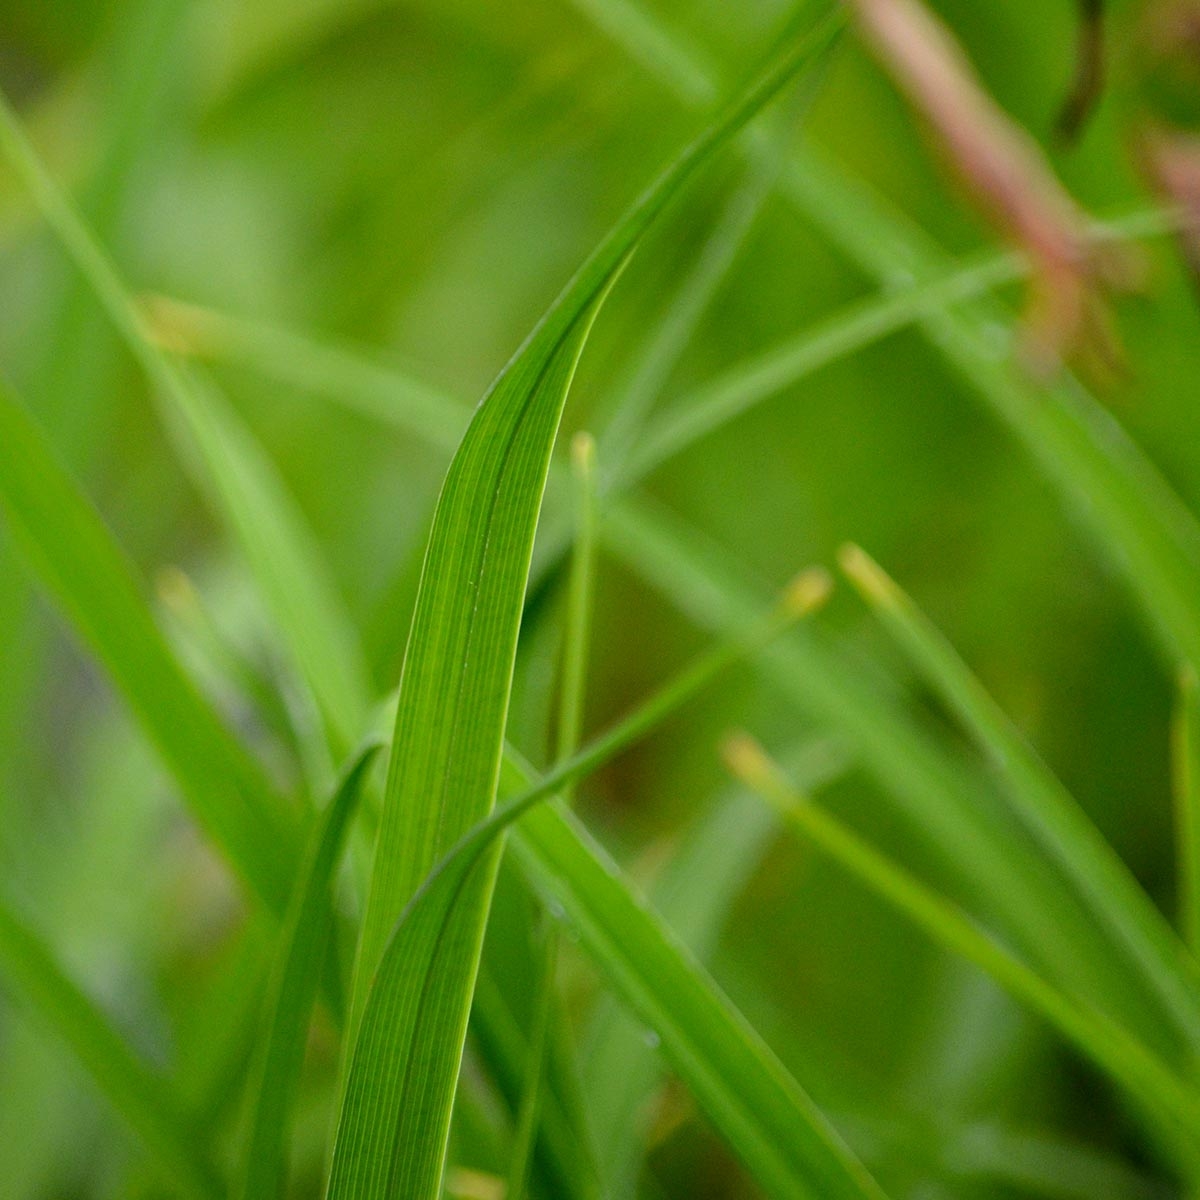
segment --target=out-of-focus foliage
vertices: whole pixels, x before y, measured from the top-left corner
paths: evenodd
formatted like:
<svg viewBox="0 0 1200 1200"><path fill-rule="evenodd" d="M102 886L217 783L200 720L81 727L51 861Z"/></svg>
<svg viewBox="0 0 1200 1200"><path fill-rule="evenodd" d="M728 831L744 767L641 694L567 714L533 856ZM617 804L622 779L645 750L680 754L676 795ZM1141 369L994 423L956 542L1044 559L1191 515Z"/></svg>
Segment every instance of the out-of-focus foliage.
<svg viewBox="0 0 1200 1200"><path fill-rule="evenodd" d="M280 621L288 568L228 516L244 491L212 497L187 442L6 162L0 165L0 371L123 546L193 684L263 767L263 790L297 819L332 794L340 762L396 689L434 502L470 410L581 261L704 119L706 70L731 95L797 15L791 0L392 0L0 0L0 83L34 146L112 258L167 356L178 353L197 404L210 392L274 465L277 486L363 648L366 673L341 659L361 709L336 730L295 643L331 627L307 610ZM912 595L1172 922L1179 897L1169 734L1179 659L1152 613L1157 593L1103 534L1104 515L977 386L915 321L993 287L1000 302L969 310L972 331L1007 372L1023 306L1022 271L944 169L940 148L870 53L851 34L668 212L615 285L580 362L558 444L583 428L596 433L599 542L583 741L688 663L718 629L742 629L799 568L859 543ZM1008 948L1122 1021L1187 1081L1197 1074L1144 978L1112 968L1102 930L1004 802L1005 770L852 590L841 586L809 631L732 670L656 732L578 784L578 818L657 908L892 1197L1174 1196L1185 1160L1110 1077L974 966L951 955L730 786L716 747L729 727L749 727L836 817L996 932ZM179 1121L202 1143L193 1184L176 1187L20 985L0 969L0 1192L17 1200L182 1194L239 1161L278 930L248 899L181 803L186 786L113 681L28 569L16 523L0 523L0 909L41 942L173 1095ZM617 1196L750 1197L760 1186L655 1052L660 1035L624 1014L595 958L600 934L566 925L548 1028L533 1194L591 1194L580 1163ZM1200 118L1196 43L1163 31L1171 4L1135 0L1104 6L1103 86L1070 143L1059 132L1082 44L1071 0L933 3L1001 107L1030 132L1080 209L1104 221L1158 205L1139 144L1153 122L1185 134ZM579 846L555 825L508 857L499 876L451 1135L449 1191L487 1197L504 1178L539 997L538 909ZM1106 300L1119 359L1078 363L1098 413L1108 409L1192 514L1200 511L1200 313L1186 255L1170 236L1138 239L1138 290ZM339 1091L339 1013L382 788L373 781L353 833L296 1104L290 1195L318 1195ZM540 770L553 743L573 498L556 466L541 521L507 721L509 743ZM895 228L950 255L879 279L804 208L786 174L826 162L875 193L892 223L849 230L899 262ZM714 395L713 379L754 390L740 366L818 328L831 338L738 414L659 461L654 431ZM621 908L595 858L584 863L578 913ZM1014 368L1034 413L1060 393ZM1011 842L1012 856L976 873L972 855ZM1038 915L1063 957L1037 962Z"/></svg>

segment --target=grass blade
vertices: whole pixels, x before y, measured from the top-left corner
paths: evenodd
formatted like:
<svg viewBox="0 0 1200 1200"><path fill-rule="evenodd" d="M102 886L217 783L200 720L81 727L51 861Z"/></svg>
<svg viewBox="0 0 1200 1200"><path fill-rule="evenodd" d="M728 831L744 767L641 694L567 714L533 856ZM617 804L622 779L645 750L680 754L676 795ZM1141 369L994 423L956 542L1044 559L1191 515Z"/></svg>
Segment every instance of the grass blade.
<svg viewBox="0 0 1200 1200"><path fill-rule="evenodd" d="M640 237L683 185L825 45L842 22L830 17L810 36L791 41L757 80L724 109L602 243L573 279L484 398L447 473L433 521L403 670L385 800L360 944L352 1008L351 1043L377 966L394 924L429 872L450 847L491 810L496 793L516 647L536 523L566 391L597 308ZM378 1058L352 1050L357 1077L350 1083L334 1156L332 1195L371 1195L397 1170L405 1196L436 1196L440 1190L446 1139L497 853L488 850L489 867L463 880L464 895L439 945L437 974L392 981L410 994L379 1001L418 1038L411 1046L401 1037ZM402 1112L404 1138L397 1138L396 1122Z"/></svg>
<svg viewBox="0 0 1200 1200"><path fill-rule="evenodd" d="M39 936L5 905L0 904L0 971L32 1015L68 1046L103 1096L150 1152L166 1179L195 1200L216 1200L225 1194L214 1169L201 1150L196 1131L186 1124L173 1095L162 1081L140 1061L102 1013L62 970Z"/></svg>
<svg viewBox="0 0 1200 1200"><path fill-rule="evenodd" d="M653 884L649 901L675 936L701 964L707 964L732 906L780 825L774 813L739 786L722 795L685 836L683 845ZM634 1195L638 1169L644 1152L648 1103L662 1080L665 1069L659 1050L647 1043L645 1029L613 995L601 997L591 1018L584 1067L588 1108L611 1196ZM819 742L806 745L795 757L799 778L809 787L816 787L844 771L845 763L830 744Z"/></svg>
<svg viewBox="0 0 1200 1200"><path fill-rule="evenodd" d="M890 794L917 831L939 852L946 869L986 907L988 914L1041 969L1120 1018L1148 1042L1155 1045L1164 1036L1159 1011L1142 982L1113 961L1110 942L1085 915L1059 874L1022 836L989 779L943 751L897 704L886 698L857 665L820 638L818 629L804 629L774 645L760 657L761 668L790 700L843 736L857 761ZM720 630L741 623L762 604L693 531L645 502L626 499L610 504L601 531L607 547L702 627Z"/></svg>
<svg viewBox="0 0 1200 1200"><path fill-rule="evenodd" d="M1030 1006L1137 1099L1174 1145L1183 1162L1193 1168L1200 1159L1195 1144L1195 1130L1200 1127L1200 1092L1117 1024L1101 1014L1082 1007L978 929L960 910L856 835L850 829L797 793L761 748L746 735L738 735L726 745L726 759L732 771L776 808L796 830L950 951L975 963L1022 1003Z"/></svg>
<svg viewBox="0 0 1200 1200"><path fill-rule="evenodd" d="M477 936L468 908L470 879L480 868L493 869L497 837L523 815L522 830L549 816L551 829L563 818L533 806L564 790L669 716L723 669L808 610L825 596L829 580L811 573L801 576L784 606L736 642L714 648L608 732L537 780L510 753L504 760L506 789L520 794L471 831L441 861L406 910L387 945L368 998L353 1059L336 1142L329 1197L413 1193L421 1184L427 1145L406 1154L410 1139L423 1133L420 1123L400 1119L412 1110L405 1082L421 1055L437 1055L422 996L464 946L472 946ZM632 965L621 963L622 979L665 979L654 1017L678 1055L682 1072L727 1138L769 1190L778 1195L881 1196L873 1184L837 1139L814 1106L701 974L672 955L665 933L646 920L611 866L599 862L564 824L548 850L533 851L553 876L562 853L583 855L569 877L585 891L584 910L598 934L627 949L631 937L641 945ZM397 1152L393 1155L375 1150L374 1134L381 1112ZM682 980L683 1014L675 1011L673 988ZM609 952L600 950L600 964L607 971L615 965ZM407 1047L407 1063L395 1055L396 1046ZM404 978L417 986L399 987Z"/></svg>
<svg viewBox="0 0 1200 1200"><path fill-rule="evenodd" d="M181 445L184 458L243 547L272 613L324 716L336 755L347 753L362 731L369 708L368 675L357 640L300 514L274 469L232 411L210 387L201 391L166 355L151 336L147 322L112 262L70 201L50 177L25 138L8 103L0 95L0 149L15 167L43 216L93 290L124 343L144 371L167 428Z"/></svg>
<svg viewBox="0 0 1200 1200"><path fill-rule="evenodd" d="M1150 982L1165 1010L1195 1051L1200 1049L1200 995L1197 972L1183 945L1111 847L942 636L901 589L858 546L846 546L839 556L843 570L929 685L954 712L1005 781L1012 806L1025 827L1061 869L1112 936L1114 944Z"/></svg>
<svg viewBox="0 0 1200 1200"><path fill-rule="evenodd" d="M313 833L280 934L280 954L268 996L267 1019L260 1039L260 1057L255 1071L254 1106L235 1193L242 1200L256 1200L283 1195L286 1175L286 1140L302 1064L309 1021L322 973L321 969L333 921L331 889L346 832L379 747L378 743L367 746L352 762Z"/></svg>
<svg viewBox="0 0 1200 1200"><path fill-rule="evenodd" d="M1179 675L1177 700L1172 729L1172 754L1179 924L1183 939L1194 955L1200 952L1200 689L1195 672L1186 667Z"/></svg>
<svg viewBox="0 0 1200 1200"><path fill-rule="evenodd" d="M132 568L94 509L55 458L33 420L9 391L0 386L0 500L28 561L105 666L173 774L192 811L251 889L275 912L281 914L286 903L297 838L296 827L259 768L208 707L168 647L145 600Z"/></svg>

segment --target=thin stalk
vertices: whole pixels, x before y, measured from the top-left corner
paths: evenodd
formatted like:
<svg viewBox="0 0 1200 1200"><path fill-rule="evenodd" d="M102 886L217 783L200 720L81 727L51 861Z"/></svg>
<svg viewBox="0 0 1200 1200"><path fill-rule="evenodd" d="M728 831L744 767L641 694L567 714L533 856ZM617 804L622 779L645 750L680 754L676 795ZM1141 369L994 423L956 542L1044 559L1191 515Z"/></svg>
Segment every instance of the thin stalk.
<svg viewBox="0 0 1200 1200"><path fill-rule="evenodd" d="M563 646L562 674L556 738L556 760L565 761L578 750L582 730L594 589L596 542L595 481L595 445L591 435L581 431L572 441L571 454L576 490L577 529L568 581ZM550 1027L555 1011L555 988L559 950L558 926L546 922L543 915L543 937L525 1074L518 1111L506 1195L509 1200L520 1200L526 1193L540 1117L543 1077ZM563 789L562 799L569 804L575 788L570 783Z"/></svg>
<svg viewBox="0 0 1200 1200"><path fill-rule="evenodd" d="M725 759L732 772L780 812L791 826L950 952L975 963L1015 998L1036 1012L1135 1097L1168 1137L1181 1160L1194 1168L1199 1157L1195 1143L1195 1130L1200 1127L1200 1093L1126 1030L1101 1013L1082 1006L984 933L960 908L862 839L836 818L817 807L796 791L763 749L746 734L731 736L724 748Z"/></svg>

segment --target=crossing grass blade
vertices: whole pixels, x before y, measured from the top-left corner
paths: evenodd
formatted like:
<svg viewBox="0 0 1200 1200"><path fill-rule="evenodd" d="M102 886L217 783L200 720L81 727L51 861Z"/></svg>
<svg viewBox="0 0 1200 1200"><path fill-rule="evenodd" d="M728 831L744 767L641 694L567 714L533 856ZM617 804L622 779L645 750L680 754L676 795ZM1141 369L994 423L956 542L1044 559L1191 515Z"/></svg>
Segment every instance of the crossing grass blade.
<svg viewBox="0 0 1200 1200"><path fill-rule="evenodd" d="M802 629L771 648L760 657L761 668L787 698L844 738L857 763L875 778L930 846L940 851L944 866L1028 956L1055 979L1085 994L1097 1006L1119 1016L1151 1045L1165 1034L1160 1011L1140 974L1133 976L1112 955L1110 942L1087 916L1057 871L1023 838L989 778L935 744L898 704L881 692L862 671L812 629ZM600 531L606 547L704 628L734 628L761 604L705 541L682 522L643 500L627 497L610 504Z"/></svg>
<svg viewBox="0 0 1200 1200"><path fill-rule="evenodd" d="M845 546L839 556L843 570L932 689L958 717L1004 781L1012 805L1027 830L1057 864L1112 937L1114 951L1131 958L1133 969L1142 971L1162 1001L1165 1019L1173 1020L1194 1053L1200 1048L1200 976L1186 949L1121 860L1040 757L1024 739L951 646L892 579L857 546Z"/></svg>
<svg viewBox="0 0 1200 1200"><path fill-rule="evenodd" d="M249 887L278 915L285 907L298 840L297 826L257 765L207 705L170 650L155 621L133 569L98 514L55 457L38 427L11 391L0 384L0 503L25 557L79 633L99 657L174 776L193 813Z"/></svg>
<svg viewBox="0 0 1200 1200"><path fill-rule="evenodd" d="M5 904L0 903L0 976L28 1013L67 1045L100 1092L155 1160L160 1177L194 1200L216 1200L225 1194L215 1169L204 1152L202 1139L184 1118L167 1083L141 1061L103 1013L65 973L39 935Z"/></svg>
<svg viewBox="0 0 1200 1200"><path fill-rule="evenodd" d="M1193 1137L1200 1121L1200 1090L1113 1020L1083 1006L1039 975L982 931L962 911L870 845L833 816L818 808L799 794L756 742L744 734L730 738L725 747L726 761L732 771L771 804L800 833L950 951L978 965L1015 997L1038 1013L1136 1099L1174 1149L1185 1169L1196 1171L1200 1159Z"/></svg>
<svg viewBox="0 0 1200 1200"><path fill-rule="evenodd" d="M699 963L707 965L732 907L779 827L777 816L739 785L721 796L685 836L682 845L653 884L649 900L657 913ZM614 995L600 998L590 1019L584 1063L586 1095L599 1153L610 1195L632 1195L645 1148L648 1106L666 1071L659 1051L647 1043L644 1029ZM845 771L845 759L827 741L807 743L786 760L806 789L818 787Z"/></svg>
<svg viewBox="0 0 1200 1200"><path fill-rule="evenodd" d="M305 1047L309 1020L316 997L333 919L331 890L346 832L379 747L377 742L364 748L351 764L313 832L309 848L301 867L279 938L280 951L268 996L267 1017L261 1036L259 1059L251 1092L253 1109L234 1196L246 1200L284 1195L287 1138Z"/></svg>
<svg viewBox="0 0 1200 1200"><path fill-rule="evenodd" d="M512 799L462 839L435 869L406 910L388 942L366 1004L341 1115L329 1196L418 1195L429 1146L409 1144L424 1129L410 1118L412 1100L405 1085L415 1057L437 1054L422 996L461 945L473 946L475 936L465 907L472 873L491 868L497 838L519 818L518 841L538 876L581 929L599 965L661 1035L683 1077L720 1130L771 1194L781 1196L881 1197L880 1192L834 1134L815 1107L709 981L632 896L616 870L574 832L557 810L533 807L562 792L662 722L727 668L822 602L829 584L822 572L801 574L780 608L733 641L717 645L603 735L538 779L510 751L504 760L504 786ZM386 1154L375 1149L372 1130L382 1115L391 1139ZM663 989L647 1009L647 993ZM398 1059L396 1047L413 1047Z"/></svg>
<svg viewBox="0 0 1200 1200"><path fill-rule="evenodd" d="M360 941L348 1044L356 1069L348 1087L334 1155L331 1196L369 1197L393 1186L414 1199L440 1193L450 1116L497 855L495 846L486 850L486 868L465 877L452 922L439 941L436 972L411 974L388 981L400 993L380 1001L417 1037L387 1042L378 1058L357 1051L357 1016L365 1010L367 995L380 987L375 970L396 920L441 856L488 813L495 801L516 646L536 523L566 391L598 305L645 231L682 186L763 106L826 46L842 22L837 14L825 17L808 36L790 40L756 81L723 110L610 234L570 283L484 397L449 468L434 516L402 676L383 812Z"/></svg>

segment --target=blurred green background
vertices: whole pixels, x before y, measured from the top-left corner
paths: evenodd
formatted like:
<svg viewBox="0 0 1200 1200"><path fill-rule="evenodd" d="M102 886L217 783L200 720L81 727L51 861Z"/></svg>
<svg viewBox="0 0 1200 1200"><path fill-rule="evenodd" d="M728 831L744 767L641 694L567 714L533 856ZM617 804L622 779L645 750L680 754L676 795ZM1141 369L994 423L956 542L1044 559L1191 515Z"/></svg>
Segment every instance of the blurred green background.
<svg viewBox="0 0 1200 1200"><path fill-rule="evenodd" d="M697 125L695 118L593 20L599 0L257 0L0 0L0 83L135 287L348 344L474 402L599 236ZM905 332L815 374L655 472L645 490L743 577L773 588L850 539L864 545L927 609L1168 912L1173 898L1167 729L1172 685L1129 601L1023 450L916 333ZM1062 1155L1087 1195L1088 1149L1154 1173L1149 1151L1112 1093L1041 1025L793 840L775 838L749 872L714 952L713 973L818 1101L851 1132L896 1195L990 1197L1050 1194L1017 1184L1003 1137L1022 1132L1021 1154ZM241 920L232 888L183 818L166 779L107 683L38 594L0 529L0 863L7 890L146 1052L203 1092L212 1026L261 982L252 966L264 932ZM225 641L287 692L272 630L242 564L180 469L137 372L11 175L0 166L0 371L17 386L148 580L181 567ZM396 683L414 575L446 456L320 397L233 364L208 368L267 448L310 522L368 646L380 694ZM1141 6L1114 3L1109 86L1077 146L1055 145L1054 124L1074 70L1076 9L1068 0L939 3L997 99L1047 147L1064 182L1099 216L1147 199L1129 159L1130 130L1150 103L1132 51ZM827 733L745 668L581 790L585 818L637 879L649 882L727 784L714 747L726 728L747 725L776 747ZM18 1009L0 1008L0 1195L22 1200L158 1193L137 1171L138 1153L61 1049ZM656 402L665 406L732 364L871 292L872 285L780 198L768 196L716 297ZM818 95L772 114L779 137L810 136L952 251L966 253L991 241L946 180L917 124L878 69L849 37L831 59ZM1195 292L1167 241L1146 247L1146 286L1114 307L1126 363L1100 394L1191 506L1200 507L1199 339ZM736 158L699 180L622 277L585 356L563 431L596 427L746 171ZM615 558L601 563L587 726L618 716L708 637ZM739 1197L757 1193L681 1092L667 1092L643 1184L646 1196ZM647 0L646 8L712 61L729 84L744 76L793 11L785 0ZM820 621L931 729L946 725L860 604L842 589ZM833 807L937 881L942 867L853 761L823 793ZM531 609L513 733L537 754L548 650L536 643L561 581L552 572ZM286 778L287 754L245 694L212 678L224 708ZM304 1128L317 1162L327 1099L317 1078ZM581 957L573 995L581 1024L599 985ZM1008 1181L956 1171L956 1162L1006 1160Z"/></svg>

